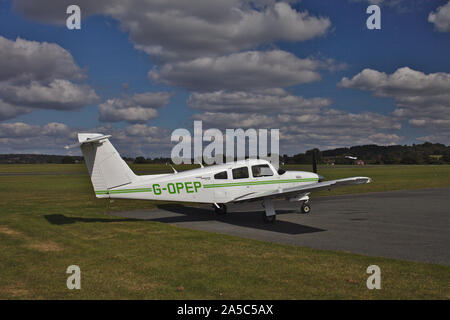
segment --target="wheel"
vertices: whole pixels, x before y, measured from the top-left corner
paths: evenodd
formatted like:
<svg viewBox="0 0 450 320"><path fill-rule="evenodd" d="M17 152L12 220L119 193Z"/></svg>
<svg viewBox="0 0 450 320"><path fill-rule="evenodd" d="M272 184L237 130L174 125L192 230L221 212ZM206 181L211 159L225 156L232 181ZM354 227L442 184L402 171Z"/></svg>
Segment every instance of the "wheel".
<svg viewBox="0 0 450 320"><path fill-rule="evenodd" d="M264 222L267 223L274 223L276 220L276 215L267 216L265 213L266 212L263 212L262 217Z"/></svg>
<svg viewBox="0 0 450 320"><path fill-rule="evenodd" d="M218 209L217 206L213 205L214 209L215 209L215 213L219 215L223 215L227 213L227 206L224 204L219 204L218 203L219 207Z"/></svg>
<svg viewBox="0 0 450 320"><path fill-rule="evenodd" d="M304 203L301 208L302 213L306 214L310 213L311 209L310 204L308 203Z"/></svg>

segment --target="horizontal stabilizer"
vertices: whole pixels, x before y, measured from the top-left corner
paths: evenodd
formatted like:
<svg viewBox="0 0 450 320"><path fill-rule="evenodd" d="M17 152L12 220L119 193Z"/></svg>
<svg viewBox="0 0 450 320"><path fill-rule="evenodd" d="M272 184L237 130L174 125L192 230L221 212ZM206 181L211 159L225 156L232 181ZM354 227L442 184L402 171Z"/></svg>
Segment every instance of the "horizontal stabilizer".
<svg viewBox="0 0 450 320"><path fill-rule="evenodd" d="M68 149L81 146L82 144L91 143L97 142L111 137L111 135L102 135L98 134L98 136L92 136L95 134L87 134L80 133L78 136L79 142L72 145L65 146L65 149Z"/></svg>

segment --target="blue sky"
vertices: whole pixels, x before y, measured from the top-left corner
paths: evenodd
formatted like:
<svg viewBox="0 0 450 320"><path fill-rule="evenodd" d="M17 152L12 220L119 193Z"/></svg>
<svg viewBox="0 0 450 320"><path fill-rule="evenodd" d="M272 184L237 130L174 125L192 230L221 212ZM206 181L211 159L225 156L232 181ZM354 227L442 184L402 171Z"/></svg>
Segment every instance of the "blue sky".
<svg viewBox="0 0 450 320"><path fill-rule="evenodd" d="M420 143L426 140L450 144L450 105L448 98L450 63L450 31L446 30L446 11L442 10L437 23L430 22L429 14L450 5L447 1L374 1L381 6L381 30L368 30L365 23L368 16L365 12L371 1L320 1L304 0L288 4L293 13L306 13L314 19L326 18L331 24L322 30L312 30L307 39L295 39L295 34L287 40L282 29L268 40L262 35L249 39L248 44L232 39L222 50L205 46L205 52L198 50L193 55L183 39L177 44L177 37L169 33L167 44L163 36L154 40L154 34L145 34L146 22L157 29L159 22L133 21L132 0L126 14L111 13L108 8L88 8L81 0L82 30L68 30L63 22L66 12L43 14L38 6L52 6L52 1L35 1L36 6L20 7L21 1L17 1L12 11L13 1L0 1L0 36L14 42L18 38L28 41L44 42L57 44L72 56L74 64L86 72L83 80L73 83L90 87L98 98L80 102L75 108L26 106L15 116L1 117L0 152L41 152L64 153L51 144L72 139L75 131L97 129L114 131L129 137L130 127L140 130L134 139L120 138L128 154L154 155L168 153L170 142L169 131L181 127L191 128L194 119L203 120L206 127L233 128L237 126L263 128L273 124L286 138L280 142L280 147L288 153L301 152L313 146L325 148L367 143L390 144ZM276 80L268 84L239 88L220 81L211 88L202 86L211 77L227 79L230 75L192 68L197 78L191 81L184 73L185 66L203 58L212 59L216 65L225 59L232 60L247 52L253 52L258 56L268 52L283 52L319 65L308 69L320 76L320 80L296 79L287 81L278 88ZM287 108L277 113L277 105L258 112L258 105L246 110L247 103L233 98L232 102L220 102L224 95L237 93L267 99L281 96L267 93L274 88L283 90L282 96L301 97L305 99L321 98L329 100L312 113L310 119L317 119L317 124L308 123L302 132L296 129L304 124L299 116L309 114L309 104L292 113ZM165 92L171 94L167 102L156 106L151 102L142 108L156 109L157 115L145 120L113 119L106 115L99 117L99 105L107 103L108 99L130 100L135 94ZM378 84L364 74L362 84L354 78L366 68L390 76L403 67L409 68L399 72L397 78ZM340 129L352 115L357 115L355 123L377 118L376 122L368 124L370 130L357 123L351 135L353 119L348 128ZM50 123L63 124L62 138L52 136L60 133L42 133L44 127ZM240 7L243 12L262 12L275 6L270 0L265 6L256 8ZM200 8L176 8L179 13L199 17ZM153 45L153 41L166 51L161 54L140 47ZM28 135L11 128L18 123L29 125ZM130 104L124 105L111 102L107 110L133 108ZM440 96L439 102L427 112L427 108L433 96ZM339 111L343 123L333 123L334 110ZM130 30L130 20L137 24L140 29L134 34ZM171 32L174 27L161 25L162 33ZM149 133L155 135L153 142L143 141ZM215 42L205 30L205 43ZM150 79L149 70L157 70L158 77ZM11 81L6 79L4 92L9 92ZM0 99L10 104L6 97L0 87ZM281 22L274 19L270 27L276 29ZM261 63L277 63L275 56ZM188 103L189 97L201 107L194 107ZM339 85L344 77L350 80L346 86ZM400 108L407 111L400 116L394 111ZM213 91L217 93L214 101L208 100ZM248 123L241 122L246 119L257 119L261 120ZM147 128L162 128L158 137L158 133ZM17 138L27 141L20 148ZM417 81L420 88L415 85L411 88L411 81ZM160 10L154 7L147 8L143 5L144 10ZM198 92L198 101L190 96ZM378 125L393 121L388 127ZM259 81L260 75L255 74L255 83ZM207 21L212 29L215 21ZM279 121L281 115L290 120ZM32 140L42 134L39 142ZM238 80L241 74L231 75ZM171 68L165 74L163 67ZM412 103L408 97L417 97ZM361 116L368 112L376 115ZM250 73L248 83L253 81ZM49 81L41 86L50 86ZM31 83L19 84L27 87ZM203 83L202 72L206 73ZM219 103L220 109L213 109ZM224 106L230 106L229 112Z"/></svg>

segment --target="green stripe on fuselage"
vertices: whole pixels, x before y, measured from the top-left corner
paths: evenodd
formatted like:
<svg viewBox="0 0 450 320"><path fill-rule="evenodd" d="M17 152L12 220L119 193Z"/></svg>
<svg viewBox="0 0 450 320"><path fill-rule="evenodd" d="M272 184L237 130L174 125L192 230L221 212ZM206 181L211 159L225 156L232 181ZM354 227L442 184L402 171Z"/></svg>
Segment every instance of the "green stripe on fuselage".
<svg viewBox="0 0 450 320"><path fill-rule="evenodd" d="M247 186L259 185L276 184L286 183L305 182L313 182L318 181L318 178L305 178L301 179L293 179L273 180L259 181L237 182L217 184L211 184L203 185L204 188L219 188L224 187ZM136 189L132 189L110 190L105 190L95 191L96 195L111 194L129 193L146 192L152 192L152 188L138 188Z"/></svg>
<svg viewBox="0 0 450 320"><path fill-rule="evenodd" d="M152 189L150 188L140 188L136 189L131 189L113 190L105 190L95 191L95 193L99 195L106 194L113 194L128 193L147 192L152 192Z"/></svg>

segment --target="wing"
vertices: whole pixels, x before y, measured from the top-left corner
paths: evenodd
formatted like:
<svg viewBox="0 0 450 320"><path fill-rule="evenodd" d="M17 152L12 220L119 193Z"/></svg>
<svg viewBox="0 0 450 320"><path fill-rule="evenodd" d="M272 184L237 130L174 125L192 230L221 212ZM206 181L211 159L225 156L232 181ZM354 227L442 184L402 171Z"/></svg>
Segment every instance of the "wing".
<svg viewBox="0 0 450 320"><path fill-rule="evenodd" d="M372 181L371 178L365 177L352 177L343 179L333 180L293 187L285 188L281 188L274 190L258 192L254 192L235 198L230 202L251 201L259 200L266 198L285 198L294 197L300 194L311 193L309 192L324 190L329 190L338 187L370 183Z"/></svg>

